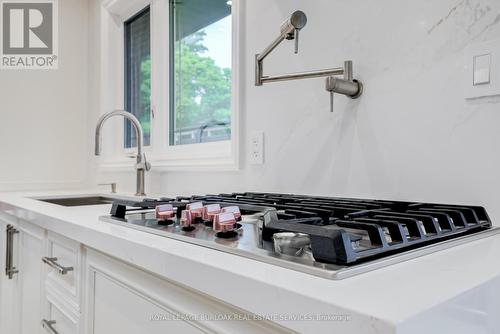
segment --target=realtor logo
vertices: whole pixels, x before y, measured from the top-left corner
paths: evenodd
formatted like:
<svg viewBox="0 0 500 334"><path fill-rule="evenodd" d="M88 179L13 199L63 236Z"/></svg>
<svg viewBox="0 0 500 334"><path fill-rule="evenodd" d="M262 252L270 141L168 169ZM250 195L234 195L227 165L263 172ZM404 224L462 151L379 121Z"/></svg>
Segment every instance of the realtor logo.
<svg viewBox="0 0 500 334"><path fill-rule="evenodd" d="M1 47L2 45L0 69L57 69L57 0L47 0L43 1L33 0L29 2L13 1L2 0L1 3L1 17L2 38Z"/></svg>

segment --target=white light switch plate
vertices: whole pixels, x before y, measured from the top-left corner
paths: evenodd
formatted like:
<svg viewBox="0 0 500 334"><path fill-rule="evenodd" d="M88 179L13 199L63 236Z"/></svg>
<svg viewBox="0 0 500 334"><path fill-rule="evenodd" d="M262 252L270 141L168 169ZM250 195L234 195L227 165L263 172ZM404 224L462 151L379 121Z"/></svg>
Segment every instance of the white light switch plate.
<svg viewBox="0 0 500 334"><path fill-rule="evenodd" d="M250 140L250 147L249 152L250 156L249 157L250 163L256 165L260 165L264 164L264 132L262 131L254 131L251 133Z"/></svg>
<svg viewBox="0 0 500 334"><path fill-rule="evenodd" d="M464 52L464 88L465 98L468 99L491 96L500 95L500 40L492 40L469 45Z"/></svg>
<svg viewBox="0 0 500 334"><path fill-rule="evenodd" d="M491 80L491 54L490 53L482 55L474 56L473 67L474 65L473 74L473 84L474 86L486 84L490 84Z"/></svg>

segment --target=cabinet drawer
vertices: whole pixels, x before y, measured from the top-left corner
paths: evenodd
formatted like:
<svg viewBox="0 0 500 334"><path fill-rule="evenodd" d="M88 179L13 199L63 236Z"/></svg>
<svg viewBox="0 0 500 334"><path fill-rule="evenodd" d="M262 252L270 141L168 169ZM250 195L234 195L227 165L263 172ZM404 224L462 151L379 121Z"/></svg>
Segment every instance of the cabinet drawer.
<svg viewBox="0 0 500 334"><path fill-rule="evenodd" d="M76 309L79 309L80 301L80 295L79 291L80 285L80 273L81 253L80 244L72 240L67 239L55 233L49 231L47 243L48 250L42 260L45 264L46 268L46 284L49 290L56 290L59 295L60 293L65 300L70 300Z"/></svg>
<svg viewBox="0 0 500 334"><path fill-rule="evenodd" d="M65 312L59 307L51 300L47 300L46 313L46 317L41 321L41 325L45 332L49 334L78 334L78 321L70 314Z"/></svg>

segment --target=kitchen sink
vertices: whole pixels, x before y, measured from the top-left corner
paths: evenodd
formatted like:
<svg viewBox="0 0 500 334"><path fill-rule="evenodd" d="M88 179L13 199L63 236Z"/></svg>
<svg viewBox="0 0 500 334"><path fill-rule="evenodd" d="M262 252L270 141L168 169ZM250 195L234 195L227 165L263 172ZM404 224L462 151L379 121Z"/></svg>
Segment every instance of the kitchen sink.
<svg viewBox="0 0 500 334"><path fill-rule="evenodd" d="M80 206L100 205L105 204L111 204L115 198L111 197L101 196L96 196L91 196L66 197L56 198L37 198L37 200L58 205L69 207Z"/></svg>

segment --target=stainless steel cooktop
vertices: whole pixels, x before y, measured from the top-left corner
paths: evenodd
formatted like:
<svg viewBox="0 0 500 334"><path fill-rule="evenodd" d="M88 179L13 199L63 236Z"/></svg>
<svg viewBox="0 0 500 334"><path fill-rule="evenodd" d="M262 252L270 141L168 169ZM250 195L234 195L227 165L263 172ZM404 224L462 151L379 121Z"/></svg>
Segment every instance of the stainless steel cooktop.
<svg viewBox="0 0 500 334"><path fill-rule="evenodd" d="M454 205L317 197L282 194L253 193L240 193L156 199L138 202L122 200L115 201L110 216L101 216L101 220L178 240L330 279L341 279L492 235L500 232L499 228L493 228L485 210L481 207ZM224 226L229 211L234 219ZM233 214L236 207L238 212Z"/></svg>

